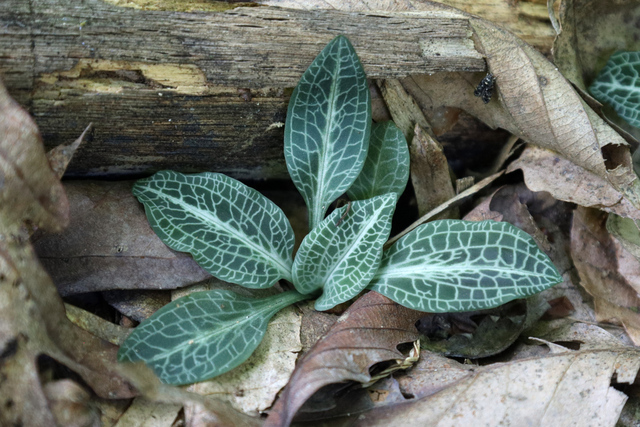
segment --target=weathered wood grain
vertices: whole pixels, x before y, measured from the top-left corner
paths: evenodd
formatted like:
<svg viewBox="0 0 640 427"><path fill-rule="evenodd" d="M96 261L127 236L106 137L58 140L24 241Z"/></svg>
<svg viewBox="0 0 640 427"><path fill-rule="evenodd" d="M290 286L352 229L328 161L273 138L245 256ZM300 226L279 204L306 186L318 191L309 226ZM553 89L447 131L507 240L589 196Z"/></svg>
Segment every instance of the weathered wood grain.
<svg viewBox="0 0 640 427"><path fill-rule="evenodd" d="M345 33L355 45L370 78L386 78L446 71L484 71L484 60L475 50L466 18L453 12L434 8L434 12L382 14L291 10L267 7L240 8L221 13L196 13L140 10L120 7L97 0L70 2L62 0L4 0L0 5L0 73L11 94L34 115L48 147L74 140L90 121L95 127L67 170L70 176L142 174L168 167L182 171L215 170L246 179L279 178L287 176L282 155L282 129L278 126L284 121L288 94L312 59L331 38Z"/></svg>

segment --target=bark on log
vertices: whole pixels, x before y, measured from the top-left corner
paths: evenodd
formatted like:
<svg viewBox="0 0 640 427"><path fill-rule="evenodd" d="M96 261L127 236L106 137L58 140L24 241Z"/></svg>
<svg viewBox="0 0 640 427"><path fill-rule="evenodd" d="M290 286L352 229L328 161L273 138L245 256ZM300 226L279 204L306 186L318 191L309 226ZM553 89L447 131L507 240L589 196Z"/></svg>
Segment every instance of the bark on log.
<svg viewBox="0 0 640 427"><path fill-rule="evenodd" d="M282 129L289 92L307 66L324 45L336 35L346 34L355 46L370 78L387 78L449 70L482 71L486 65L475 49L467 21L444 9L430 13L413 14L349 13L333 11L301 11L268 7L240 8L221 13L193 13L162 11L145 11L111 5L99 0L72 2L61 0L4 0L0 6L0 73L11 94L34 115L48 147L75 139L89 122L94 122L93 131L68 168L68 176L145 173L166 168L185 171L214 170L247 179L287 177L282 154Z"/></svg>
<svg viewBox="0 0 640 427"><path fill-rule="evenodd" d="M95 126L68 169L68 176L145 174L167 168L185 171L215 170L243 179L283 178L287 176L282 154L282 128L290 89L325 43L338 34L346 34L354 44L370 78L394 78L441 71L484 71L485 63L474 47L467 19L436 4L432 11L415 13L345 12L326 10L294 10L265 7L235 9L222 13L147 11L121 7L98 0L69 3L64 0L5 0L0 5L0 74L11 94L35 116L47 147L74 140L90 121Z"/></svg>

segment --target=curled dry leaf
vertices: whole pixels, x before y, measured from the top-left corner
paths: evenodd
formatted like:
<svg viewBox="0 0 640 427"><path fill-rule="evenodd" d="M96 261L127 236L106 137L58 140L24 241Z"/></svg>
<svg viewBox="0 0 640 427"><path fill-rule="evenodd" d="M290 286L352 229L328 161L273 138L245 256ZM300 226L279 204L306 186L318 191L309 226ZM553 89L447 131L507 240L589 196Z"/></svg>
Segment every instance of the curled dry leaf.
<svg viewBox="0 0 640 427"><path fill-rule="evenodd" d="M414 325L422 313L405 308L375 292L369 292L354 303L338 320L325 336L312 348L298 364L289 382L269 414L265 426L285 426L289 424L302 404L323 386L350 380L365 383L371 379L369 369L374 363L405 358L396 348L398 344L416 340L418 335Z"/></svg>
<svg viewBox="0 0 640 427"><path fill-rule="evenodd" d="M621 244L606 231L607 214L594 210L579 208L575 211L571 235L571 249L574 262L580 276L582 286L594 297L597 319L603 321L611 321L615 319L622 323L631 339L636 345L640 345L640 314L637 309L640 305L640 262L623 248Z"/></svg>
<svg viewBox="0 0 640 427"><path fill-rule="evenodd" d="M620 136L588 107L555 67L538 52L508 32L480 19L469 18L478 42L478 48L486 55L489 70L496 78L493 100L486 105L470 96L483 76L457 73L438 73L432 76L413 76L402 80L402 85L415 99L427 117L429 112L441 106L461 108L493 127L501 127L530 143L553 150L576 165L595 175L610 184L635 206L640 206L640 185L632 169L629 150L624 139Z"/></svg>
<svg viewBox="0 0 640 427"><path fill-rule="evenodd" d="M414 130L417 125L424 129L430 129L431 125L414 99L407 93L398 80L390 79L379 82L382 95L389 109L391 115L395 124L403 133L408 142L414 140Z"/></svg>
<svg viewBox="0 0 640 427"><path fill-rule="evenodd" d="M640 350L633 348L618 348L580 351L567 351L538 358L528 359L473 368L464 373L463 366L452 367L459 377L436 393L427 395L420 389L413 389L418 399L404 404L379 408L359 416L353 426L417 425L441 426L478 425L614 425L628 396L611 386L612 375L617 375L617 383L633 383L640 366ZM427 378L420 381L431 391L438 382L427 380L434 371L426 371ZM459 364L450 360L445 363L450 366ZM416 382L416 373L411 372L412 380Z"/></svg>
<svg viewBox="0 0 640 427"><path fill-rule="evenodd" d="M37 129L27 113L8 97L5 89L0 84L0 174L3 178L0 188L0 356L0 377L4 379L0 384L0 425L55 425L55 418L47 402L38 370L37 360L44 354L79 374L97 395L106 398L124 398L133 395L132 391L122 378L114 372L116 348L73 325L66 319L64 306L53 284L40 265L28 240L28 232L23 223L29 222L35 226L49 230L60 230L68 223L68 204L62 185L48 163Z"/></svg>
<svg viewBox="0 0 640 427"><path fill-rule="evenodd" d="M0 190L0 213L5 223L21 225L24 221L28 221L39 227L53 231L59 231L68 224L68 202L63 187L48 162L38 129L31 118L8 94L5 88L0 83L0 170L2 178Z"/></svg>
<svg viewBox="0 0 640 427"><path fill-rule="evenodd" d="M559 156L551 151L535 147L527 147L520 157L509 165L508 173L520 168L523 171L527 187L533 191L546 191L552 194L554 198L587 207L595 208L619 215L626 218L640 219L640 211L610 183L601 177Z"/></svg>
<svg viewBox="0 0 640 427"><path fill-rule="evenodd" d="M564 158L609 182L636 206L640 206L640 184L632 169L630 153L625 140L620 136L589 108L558 70L540 53L511 34L479 19L470 19L479 43L480 48L486 56L489 70L495 76L501 103L504 107L509 130L528 142L560 153Z"/></svg>
<svg viewBox="0 0 640 427"><path fill-rule="evenodd" d="M536 298L513 301L495 309L463 313L439 314L431 314L422 318L418 324L418 328L427 339L421 336L421 348L449 356L474 359L487 357L501 353L516 341L522 332L540 318L549 307L546 301Z"/></svg>
<svg viewBox="0 0 640 427"><path fill-rule="evenodd" d="M89 124L78 138L73 142L69 144L63 144L56 147L47 152L47 158L50 165L57 177L61 179L65 172L73 156L82 142L86 134L91 129L91 124Z"/></svg>
<svg viewBox="0 0 640 427"><path fill-rule="evenodd" d="M587 87L594 81L598 73L604 66L611 54L617 51L636 51L640 49L640 31L635 23L640 17L640 9L637 2L593 1L586 3L581 2L577 3L573 0L562 0L559 9L559 30L553 46L554 63L568 80L571 81L586 102L635 148L638 144L640 129L632 126L614 112L612 106L604 106L587 91Z"/></svg>
<svg viewBox="0 0 640 427"><path fill-rule="evenodd" d="M626 250L637 259L640 260L640 221L622 217L614 214L610 214L607 219L607 230L619 241L622 246ZM640 292L640 286L636 289Z"/></svg>
<svg viewBox="0 0 640 427"><path fill-rule="evenodd" d="M103 182L79 181L65 184L70 206L70 226L64 232L55 234L36 234L33 239L35 248L43 265L53 279L60 293L64 296L72 294L115 289L172 289L203 280L210 276L189 255L171 250L154 233L147 220L143 208L131 193L131 182Z"/></svg>

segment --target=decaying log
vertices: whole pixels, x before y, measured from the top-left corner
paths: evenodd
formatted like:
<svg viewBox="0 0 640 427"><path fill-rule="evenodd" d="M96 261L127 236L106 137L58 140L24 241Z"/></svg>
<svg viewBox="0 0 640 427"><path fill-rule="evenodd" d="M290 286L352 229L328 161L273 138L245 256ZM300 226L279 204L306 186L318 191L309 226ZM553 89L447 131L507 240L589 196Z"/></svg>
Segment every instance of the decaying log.
<svg viewBox="0 0 640 427"><path fill-rule="evenodd" d="M345 33L355 46L370 78L388 78L450 70L483 71L486 63L474 47L468 22L443 7L428 13L349 13L333 11L303 11L266 7L240 8L221 13L196 13L139 10L96 0L73 2L58 0L4 0L0 6L0 73L10 92L36 119L48 147L75 139L91 121L94 128L67 171L70 176L144 173L165 168L187 171L214 170L249 179L286 177L282 153L282 129L288 96L306 67L329 39Z"/></svg>

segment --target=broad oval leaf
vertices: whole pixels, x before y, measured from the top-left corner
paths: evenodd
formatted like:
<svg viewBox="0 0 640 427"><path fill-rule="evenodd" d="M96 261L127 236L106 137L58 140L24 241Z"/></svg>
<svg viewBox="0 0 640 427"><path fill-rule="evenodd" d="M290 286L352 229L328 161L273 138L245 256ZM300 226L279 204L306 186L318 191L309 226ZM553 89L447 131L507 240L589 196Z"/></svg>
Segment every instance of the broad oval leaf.
<svg viewBox="0 0 640 427"><path fill-rule="evenodd" d="M144 205L150 225L163 242L175 250L190 253L199 265L218 278L250 288L263 288L271 286L282 277L290 281L294 236L293 231L284 213L274 204L260 193L225 175L214 173L186 175L171 171L161 171L149 178L138 181L132 191Z"/></svg>
<svg viewBox="0 0 640 427"><path fill-rule="evenodd" d="M287 167L294 183L303 196L309 210L310 228L316 227L322 220L329 205L349 188L360 172L366 157L371 127L371 113L370 94L364 70L350 42L343 36L338 36L326 46L302 76L290 99L285 126L284 150Z"/></svg>
<svg viewBox="0 0 640 427"><path fill-rule="evenodd" d="M379 269L369 287L408 308L430 312L454 312L493 308L514 299L526 297L541 291L561 282L562 278L551 261L538 247L528 234L508 223L491 221L473 222L453 220L441 220L422 225L399 240L384 253Z"/></svg>
<svg viewBox="0 0 640 427"><path fill-rule="evenodd" d="M315 301L315 308L320 311L327 310L354 297L364 289L374 275L382 256L382 248L389 235L396 199L395 192L363 201L355 201L333 212L304 238L297 253L293 266L293 283L298 291L308 294L322 288L324 293Z"/></svg>
<svg viewBox="0 0 640 427"><path fill-rule="evenodd" d="M640 52L630 52L620 51L612 54L606 65L589 88L589 90L594 97L600 101L611 105L619 115L632 125L636 127L640 127L640 82L638 78L640 75Z"/></svg>
<svg viewBox="0 0 640 427"><path fill-rule="evenodd" d="M399 197L403 192L408 181L410 168L410 161L408 145L403 133L392 121L373 124L368 152L363 169L347 193L352 200L363 200L389 193L396 193Z"/></svg>
<svg viewBox="0 0 640 427"><path fill-rule="evenodd" d="M226 290L214 290L202 292L196 292L178 299L163 307L139 325L120 348L117 359L122 362L133 362L142 360L149 365L163 382L173 384L187 384L205 380L229 371L246 360L260 343L265 332L270 318L280 310L307 297L294 291L290 291L261 299L247 298Z"/></svg>

